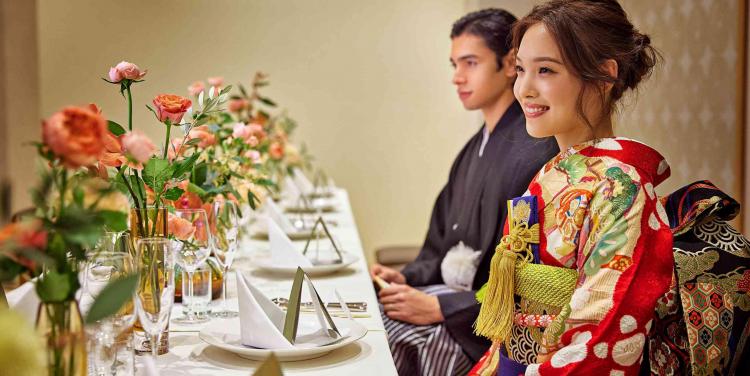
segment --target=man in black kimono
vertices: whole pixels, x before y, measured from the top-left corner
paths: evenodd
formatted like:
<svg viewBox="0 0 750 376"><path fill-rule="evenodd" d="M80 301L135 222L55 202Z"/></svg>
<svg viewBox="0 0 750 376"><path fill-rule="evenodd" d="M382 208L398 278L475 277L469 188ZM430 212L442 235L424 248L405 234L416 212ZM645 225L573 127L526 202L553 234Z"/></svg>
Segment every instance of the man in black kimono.
<svg viewBox="0 0 750 376"><path fill-rule="evenodd" d="M473 326L480 308L474 293L488 280L490 260L501 237L507 209L506 200L522 195L538 170L559 151L555 139L535 139L527 135L523 111L513 95L512 87L515 79L515 58L510 45L510 29L516 17L501 9L485 9L465 16L455 23L451 33L452 47L450 60L455 69L453 79L460 99L467 110L482 110L485 123L463 148L453 164L448 181L435 202L427 235L419 256L401 272L376 264L371 267L371 274L389 282L390 286L381 290L379 296L383 309L383 318L397 369L401 375L465 374L491 343L473 334Z"/></svg>

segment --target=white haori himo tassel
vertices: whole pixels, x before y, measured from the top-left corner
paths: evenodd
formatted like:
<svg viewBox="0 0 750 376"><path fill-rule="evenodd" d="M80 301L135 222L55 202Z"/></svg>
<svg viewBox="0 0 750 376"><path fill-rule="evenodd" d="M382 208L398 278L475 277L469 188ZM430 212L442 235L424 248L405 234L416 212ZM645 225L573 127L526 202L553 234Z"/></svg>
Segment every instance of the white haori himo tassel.
<svg viewBox="0 0 750 376"><path fill-rule="evenodd" d="M473 249L460 242L450 249L447 253L441 264L441 271L444 282L449 287L456 290L464 291L468 291L472 289L472 284L477 268L481 252Z"/></svg>

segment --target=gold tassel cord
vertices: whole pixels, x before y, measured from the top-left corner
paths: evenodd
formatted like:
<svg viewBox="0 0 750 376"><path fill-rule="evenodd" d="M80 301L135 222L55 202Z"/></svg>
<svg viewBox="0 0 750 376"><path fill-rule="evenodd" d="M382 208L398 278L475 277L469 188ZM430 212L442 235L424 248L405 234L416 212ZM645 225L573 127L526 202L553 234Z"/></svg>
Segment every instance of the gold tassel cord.
<svg viewBox="0 0 750 376"><path fill-rule="evenodd" d="M509 336L513 325L514 305L515 269L533 260L533 255L530 244L539 244L539 225L535 224L530 227L525 222L513 221L508 234L503 237L494 254L491 263L489 280L487 285L486 292L475 327L476 333L497 342L501 342ZM508 213L512 213L510 206Z"/></svg>

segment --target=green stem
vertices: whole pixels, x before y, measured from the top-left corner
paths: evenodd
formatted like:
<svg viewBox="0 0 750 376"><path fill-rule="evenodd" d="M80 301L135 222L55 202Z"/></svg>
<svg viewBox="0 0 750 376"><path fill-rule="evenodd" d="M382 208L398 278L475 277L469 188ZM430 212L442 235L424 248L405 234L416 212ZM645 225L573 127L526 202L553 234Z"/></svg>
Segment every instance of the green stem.
<svg viewBox="0 0 750 376"><path fill-rule="evenodd" d="M130 81L126 86L127 95L128 109L128 125L129 131L132 131L133 127L132 126L132 98L130 86Z"/></svg>
<svg viewBox="0 0 750 376"><path fill-rule="evenodd" d="M163 153L163 159L165 159L167 158L169 143L170 145L170 137L171 127L171 123L167 122L167 129L166 136L165 145Z"/></svg>
<svg viewBox="0 0 750 376"><path fill-rule="evenodd" d="M60 201L59 216L58 218L62 216L64 205L65 194L67 186L67 170L63 169L61 178L60 191Z"/></svg>

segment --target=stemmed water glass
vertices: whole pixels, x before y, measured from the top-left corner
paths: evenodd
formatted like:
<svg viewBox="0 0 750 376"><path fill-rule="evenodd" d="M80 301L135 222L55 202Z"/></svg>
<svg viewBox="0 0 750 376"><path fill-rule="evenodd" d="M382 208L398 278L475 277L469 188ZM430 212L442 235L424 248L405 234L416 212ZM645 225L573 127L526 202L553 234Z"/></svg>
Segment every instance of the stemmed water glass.
<svg viewBox="0 0 750 376"><path fill-rule="evenodd" d="M223 280L221 309L213 312L211 316L222 318L230 318L239 316L236 311L230 311L227 307L226 301L227 289L227 273L234 260L235 254L237 249L239 225L238 224L238 217L239 209L236 204L231 201L216 201L213 206L213 212L211 226L211 230L213 233L213 252L218 262L223 269Z"/></svg>
<svg viewBox="0 0 750 376"><path fill-rule="evenodd" d="M193 275L197 268L203 264L211 253L212 243L212 234L209 230L209 224L206 211L202 209L179 209L169 215L170 233L176 238L173 244L177 263L188 274L188 291L183 291L183 304L187 303L194 295L194 284ZM208 321L208 317L197 317L191 308L187 307L185 316L174 319L175 322L190 324Z"/></svg>
<svg viewBox="0 0 750 376"><path fill-rule="evenodd" d="M161 238L142 238L137 241L137 256L139 271L139 282L136 295L135 304L139 322L143 329L150 336L150 345L153 356L156 360L162 333L166 328L173 305L175 286L174 274L175 258L173 252L173 239Z"/></svg>
<svg viewBox="0 0 750 376"><path fill-rule="evenodd" d="M134 371L134 360L129 335L122 338L123 334L135 323L136 315L132 298L116 313L91 325L86 329L90 337L92 366L96 375L132 375ZM112 233L107 233L102 238L96 248L87 255L88 260L84 274L85 291L92 301L110 281L125 277L135 273L135 266L131 251L128 234Z"/></svg>

